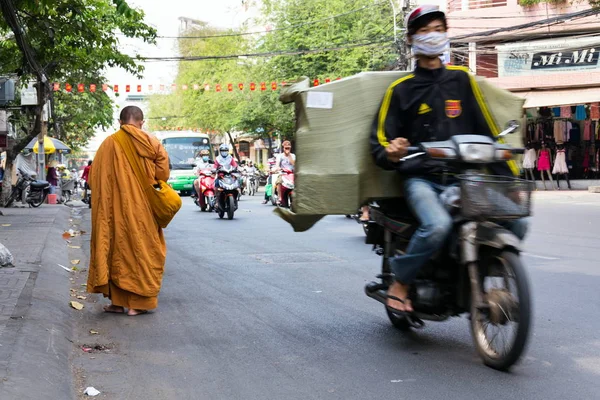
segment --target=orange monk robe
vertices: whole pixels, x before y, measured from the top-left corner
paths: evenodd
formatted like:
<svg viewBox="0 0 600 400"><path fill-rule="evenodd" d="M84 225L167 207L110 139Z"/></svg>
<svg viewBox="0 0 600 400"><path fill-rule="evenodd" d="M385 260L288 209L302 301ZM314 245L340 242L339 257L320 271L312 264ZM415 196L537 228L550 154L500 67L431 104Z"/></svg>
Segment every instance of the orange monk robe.
<svg viewBox="0 0 600 400"><path fill-rule="evenodd" d="M89 176L89 184L92 191L92 226L91 251L87 290L91 293L101 293L110 298L113 305L145 310L157 307L166 257L166 245L162 230L155 221L149 203L123 150L111 135L101 145L96 154ZM168 181L169 173L169 165L167 153L158 140L131 125L125 125L121 128L126 131L143 162L149 182L154 183L158 180Z"/></svg>

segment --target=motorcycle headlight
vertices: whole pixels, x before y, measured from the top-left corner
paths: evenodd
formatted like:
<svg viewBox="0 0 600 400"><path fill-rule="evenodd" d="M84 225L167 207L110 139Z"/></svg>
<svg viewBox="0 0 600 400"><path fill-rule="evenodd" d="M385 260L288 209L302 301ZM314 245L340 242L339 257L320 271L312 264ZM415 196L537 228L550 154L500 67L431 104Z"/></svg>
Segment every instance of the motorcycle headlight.
<svg viewBox="0 0 600 400"><path fill-rule="evenodd" d="M477 163L487 163L495 161L495 150L493 145L485 144L460 144L459 149L462 160L466 162Z"/></svg>

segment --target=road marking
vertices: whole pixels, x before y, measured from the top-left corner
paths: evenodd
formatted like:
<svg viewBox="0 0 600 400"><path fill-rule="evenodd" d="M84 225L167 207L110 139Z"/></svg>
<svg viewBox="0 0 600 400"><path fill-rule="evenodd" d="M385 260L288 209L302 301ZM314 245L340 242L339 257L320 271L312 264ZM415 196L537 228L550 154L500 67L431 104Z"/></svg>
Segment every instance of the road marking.
<svg viewBox="0 0 600 400"><path fill-rule="evenodd" d="M527 253L522 253L523 255L528 256L534 258L536 258L548 260L559 260L559 258L553 257L544 256Z"/></svg>

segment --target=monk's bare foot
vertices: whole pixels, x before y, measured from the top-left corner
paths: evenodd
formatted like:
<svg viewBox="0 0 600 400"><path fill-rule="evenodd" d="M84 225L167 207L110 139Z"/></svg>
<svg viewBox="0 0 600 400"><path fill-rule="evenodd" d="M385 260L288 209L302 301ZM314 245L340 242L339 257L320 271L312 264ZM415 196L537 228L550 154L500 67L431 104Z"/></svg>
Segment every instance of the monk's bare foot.
<svg viewBox="0 0 600 400"><path fill-rule="evenodd" d="M147 310L143 310L129 309L129 310L127 313L128 316L135 316L145 314L149 312Z"/></svg>
<svg viewBox="0 0 600 400"><path fill-rule="evenodd" d="M413 310L411 302L408 298L409 290L409 286L401 284L397 281L393 281L395 282L389 287L387 292L388 296L390 296L387 300L387 306L393 309L403 312L413 312ZM403 301L393 299L396 298Z"/></svg>
<svg viewBox="0 0 600 400"><path fill-rule="evenodd" d="M125 313L124 307L120 306L110 305L104 307L104 311L108 313Z"/></svg>

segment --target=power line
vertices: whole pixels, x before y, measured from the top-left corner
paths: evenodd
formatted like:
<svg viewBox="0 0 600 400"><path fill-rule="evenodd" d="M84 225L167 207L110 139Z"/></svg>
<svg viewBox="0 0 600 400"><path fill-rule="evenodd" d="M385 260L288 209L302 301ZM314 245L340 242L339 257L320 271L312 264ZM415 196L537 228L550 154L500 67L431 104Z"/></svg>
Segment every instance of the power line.
<svg viewBox="0 0 600 400"><path fill-rule="evenodd" d="M372 41L365 43L346 44L334 47L314 49L281 51L269 52L224 55L202 56L189 56L167 57L141 57L139 58L145 61L157 61L155 62L166 61L170 62L179 61L200 61L213 60L234 59L242 57L266 57L283 56L302 55L319 53L351 49L369 46L386 42L393 42L393 38L383 38L383 39Z"/></svg>
<svg viewBox="0 0 600 400"><path fill-rule="evenodd" d="M276 28L268 30L248 32L215 35L195 36L157 36L157 38L164 39L206 39L230 37L235 37L259 34L268 33L293 29L326 21L348 15L365 10L366 9L387 4L387 1L382 1L377 3L366 5L357 9L352 10L320 19L293 25L286 27Z"/></svg>
<svg viewBox="0 0 600 400"><path fill-rule="evenodd" d="M549 25L566 21L566 20L584 18L590 16L597 15L600 11L597 9L589 9L581 11L562 15L557 17L549 18L529 23L510 26L505 28L500 28L477 33L469 34L456 37L453 39L454 41L467 39L474 37L490 36L495 34L536 27L540 25Z"/></svg>

